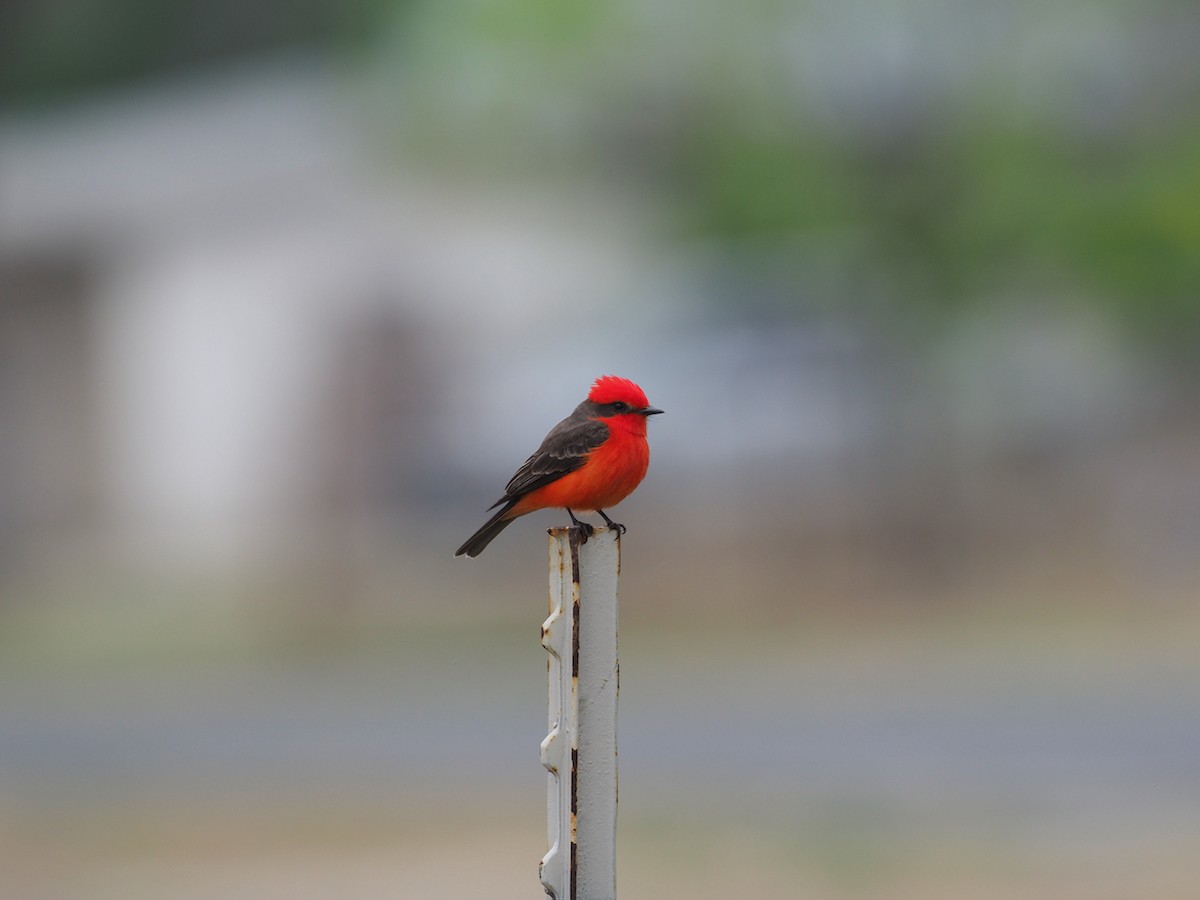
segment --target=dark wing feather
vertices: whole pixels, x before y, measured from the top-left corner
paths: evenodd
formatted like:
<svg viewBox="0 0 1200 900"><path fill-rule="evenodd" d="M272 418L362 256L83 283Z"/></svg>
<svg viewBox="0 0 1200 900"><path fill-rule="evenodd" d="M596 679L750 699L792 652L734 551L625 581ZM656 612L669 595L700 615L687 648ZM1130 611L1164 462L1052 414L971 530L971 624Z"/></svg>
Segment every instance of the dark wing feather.
<svg viewBox="0 0 1200 900"><path fill-rule="evenodd" d="M608 439L609 431L608 426L577 409L574 414L561 422L551 430L535 453L530 456L509 481L505 490L505 495L495 506L524 495L556 480L582 466L588 453Z"/></svg>

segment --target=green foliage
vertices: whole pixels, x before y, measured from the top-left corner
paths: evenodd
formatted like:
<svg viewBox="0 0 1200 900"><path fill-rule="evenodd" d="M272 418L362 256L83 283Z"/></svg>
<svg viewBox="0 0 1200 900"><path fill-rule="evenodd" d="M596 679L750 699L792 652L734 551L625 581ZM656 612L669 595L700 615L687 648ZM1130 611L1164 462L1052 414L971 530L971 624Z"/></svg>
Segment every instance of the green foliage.
<svg viewBox="0 0 1200 900"><path fill-rule="evenodd" d="M0 8L0 105L31 106L65 100L95 91L132 84L155 76L301 46L339 47L361 41L398 3L390 0L122 0L37 0Z"/></svg>
<svg viewBox="0 0 1200 900"><path fill-rule="evenodd" d="M1053 112L1071 96L1065 81L1077 71L1046 64L1061 83L1036 84L1048 107L1002 87L1016 64L1002 52L924 95L869 86L887 100L855 110L832 107L802 79L795 55L796 38L823 24L825 13L766 2L750 3L737 17L709 6L564 5L542 0L449 2L421 6L404 34L401 95L408 154L496 177L580 177L646 186L677 213L674 239L823 248L828 303L862 303L935 322L1011 289L1085 297L1148 338L1200 334L1200 121L1154 127L1131 108L1096 129ZM1176 84L1177 100L1195 101L1189 84ZM812 302L812 290L796 285L796 301ZM1081 55L1075 69L1090 72L1091 59ZM860 291L866 272L879 291ZM827 53L822 66L850 65Z"/></svg>
<svg viewBox="0 0 1200 900"><path fill-rule="evenodd" d="M1101 61L1055 18L1028 4L996 22L1030 41L1015 57L1008 43L987 43L971 4L824 7L751 0L735 8L720 4L461 0L178 0L43 0L14 7L0 27L0 102L37 102L183 67L296 45L371 48L381 132L398 134L407 159L448 167L458 177L592 180L649 190L677 215L671 238L745 245L821 247L830 302L864 302L935 321L1015 287L1085 296L1137 332L1154 338L1200 337L1200 98L1200 81L1169 56L1157 61L1169 84L1120 78L1153 45L1154 28L1200 23L1189 7L1150 4L1132 20L1114 6L1087 14L1123 51ZM1068 115L1088 78L1127 92L1099 126ZM897 42L914 42L897 66L876 60ZM980 42L980 60L961 52L967 38ZM865 272L881 292L860 291Z"/></svg>
<svg viewBox="0 0 1200 900"><path fill-rule="evenodd" d="M681 146L682 192L690 199L688 229L716 239L788 234L852 234L856 238L843 266L872 268L886 281L896 302L937 317L985 299L1009 285L1074 285L1144 336L1165 339L1200 335L1200 165L1200 126L1156 134L1115 135L1102 140L1038 130L1018 131L985 120L958 128L903 136L887 142L834 141L814 133L764 141L757 135L729 131Z"/></svg>
<svg viewBox="0 0 1200 900"><path fill-rule="evenodd" d="M844 227L854 221L857 192L853 171L833 147L787 134L755 134L717 128L692 136L677 147L678 160L670 165L689 212L688 230L709 236L734 237L788 233L799 229Z"/></svg>

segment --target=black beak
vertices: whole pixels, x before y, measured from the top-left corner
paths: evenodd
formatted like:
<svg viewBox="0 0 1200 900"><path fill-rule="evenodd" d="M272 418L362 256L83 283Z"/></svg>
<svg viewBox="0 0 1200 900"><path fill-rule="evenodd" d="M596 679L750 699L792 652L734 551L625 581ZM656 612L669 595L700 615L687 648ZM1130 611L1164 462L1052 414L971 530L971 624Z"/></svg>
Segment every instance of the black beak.
<svg viewBox="0 0 1200 900"><path fill-rule="evenodd" d="M648 417L653 415L662 414L664 410L652 407L648 407L637 411L642 415Z"/></svg>

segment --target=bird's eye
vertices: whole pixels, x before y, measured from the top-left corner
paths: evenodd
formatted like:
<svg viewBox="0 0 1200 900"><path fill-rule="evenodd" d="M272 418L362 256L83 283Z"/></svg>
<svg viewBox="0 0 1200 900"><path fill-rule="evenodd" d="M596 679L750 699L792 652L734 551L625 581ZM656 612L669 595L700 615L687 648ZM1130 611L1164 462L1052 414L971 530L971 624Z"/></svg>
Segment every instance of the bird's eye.
<svg viewBox="0 0 1200 900"><path fill-rule="evenodd" d="M629 409L628 404L622 401L617 401L610 404L614 412L623 412Z"/></svg>

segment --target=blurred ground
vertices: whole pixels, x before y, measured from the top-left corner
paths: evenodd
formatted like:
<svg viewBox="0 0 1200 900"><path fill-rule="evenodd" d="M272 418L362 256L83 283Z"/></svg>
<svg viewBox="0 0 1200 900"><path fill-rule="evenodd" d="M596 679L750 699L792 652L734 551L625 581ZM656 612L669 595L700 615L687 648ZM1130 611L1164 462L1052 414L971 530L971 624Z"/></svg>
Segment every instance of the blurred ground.
<svg viewBox="0 0 1200 900"><path fill-rule="evenodd" d="M649 546L680 548L702 573L721 571L700 535L674 544L665 531L640 528L625 539L622 623L620 882L623 894L719 898L742 889L779 897L1185 896L1196 890L1193 828L1199 803L1193 766L1200 753L1200 676L1190 591L1160 591L1098 609L1090 597L1106 590L1086 568L1070 577L936 589L920 607L899 597L869 602L808 587L796 563L796 594L780 595L778 572L761 591L749 580L735 619L712 611L720 585L691 614L670 560L654 561ZM6 725L0 738L1 836L8 888L24 898L324 896L529 896L544 843L543 776L535 752L544 724L544 655L536 639L544 602L533 553L529 573L498 596L447 593L421 615L400 608L329 627L246 612L224 590L167 617L161 611L163 584L140 587L141 600L82 609L69 602L6 628L0 697ZM525 525L515 540L540 545L536 526ZM766 553L753 565L771 574Z"/></svg>

